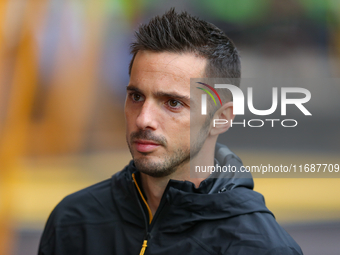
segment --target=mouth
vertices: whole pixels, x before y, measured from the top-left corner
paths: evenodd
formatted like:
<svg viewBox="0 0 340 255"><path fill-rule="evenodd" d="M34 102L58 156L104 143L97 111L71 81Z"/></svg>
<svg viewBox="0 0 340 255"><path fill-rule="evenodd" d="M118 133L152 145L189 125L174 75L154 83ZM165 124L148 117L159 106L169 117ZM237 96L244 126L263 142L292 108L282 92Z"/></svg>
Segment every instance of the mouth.
<svg viewBox="0 0 340 255"><path fill-rule="evenodd" d="M161 145L153 141L145 140L136 140L132 143L136 145L135 146L137 151L143 153L151 152L160 146L162 146Z"/></svg>

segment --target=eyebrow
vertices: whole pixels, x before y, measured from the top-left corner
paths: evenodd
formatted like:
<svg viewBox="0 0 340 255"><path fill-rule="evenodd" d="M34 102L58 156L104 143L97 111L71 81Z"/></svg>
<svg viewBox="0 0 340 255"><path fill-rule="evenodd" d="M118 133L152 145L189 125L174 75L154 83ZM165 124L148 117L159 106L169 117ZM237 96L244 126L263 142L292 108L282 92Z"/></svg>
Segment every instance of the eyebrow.
<svg viewBox="0 0 340 255"><path fill-rule="evenodd" d="M128 90L126 91L134 91L142 94L141 90L140 90L136 87L132 85L128 85L126 89Z"/></svg>
<svg viewBox="0 0 340 255"><path fill-rule="evenodd" d="M188 96L182 95L175 92L165 92L159 91L154 93L153 94L157 97L169 97L182 100L190 101L190 97ZM128 85L127 87L127 91L134 91L143 94L141 90L136 87L132 85Z"/></svg>

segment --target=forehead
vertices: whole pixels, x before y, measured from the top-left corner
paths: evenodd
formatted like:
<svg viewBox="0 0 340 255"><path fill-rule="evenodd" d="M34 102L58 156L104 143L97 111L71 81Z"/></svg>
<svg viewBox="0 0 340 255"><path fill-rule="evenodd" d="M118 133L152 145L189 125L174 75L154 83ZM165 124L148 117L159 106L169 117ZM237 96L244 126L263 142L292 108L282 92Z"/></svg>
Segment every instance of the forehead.
<svg viewBox="0 0 340 255"><path fill-rule="evenodd" d="M182 54L165 52L157 53L149 51L139 51L135 57L131 71L130 84L140 87L146 87L144 89L153 89L163 87L161 88L188 90L190 89L190 78L199 78L203 77L206 64L206 59L198 56L192 53L184 53Z"/></svg>

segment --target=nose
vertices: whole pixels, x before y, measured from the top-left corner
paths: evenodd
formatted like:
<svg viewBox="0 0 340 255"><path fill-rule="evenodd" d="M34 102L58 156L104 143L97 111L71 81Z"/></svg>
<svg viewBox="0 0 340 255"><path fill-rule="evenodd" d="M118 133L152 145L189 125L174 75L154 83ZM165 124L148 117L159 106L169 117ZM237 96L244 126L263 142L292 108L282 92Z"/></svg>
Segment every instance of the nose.
<svg viewBox="0 0 340 255"><path fill-rule="evenodd" d="M139 115L137 116L136 123L137 127L142 130L150 129L155 130L157 129L157 122L156 117L157 119L157 112L156 114L157 109L157 105L156 107L151 101L146 100L142 106Z"/></svg>

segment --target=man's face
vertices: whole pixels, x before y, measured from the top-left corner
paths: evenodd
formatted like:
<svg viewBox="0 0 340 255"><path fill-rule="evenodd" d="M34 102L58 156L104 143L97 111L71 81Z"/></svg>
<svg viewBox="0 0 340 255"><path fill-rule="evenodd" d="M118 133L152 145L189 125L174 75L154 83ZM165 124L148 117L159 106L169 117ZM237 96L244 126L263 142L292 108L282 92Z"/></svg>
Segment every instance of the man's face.
<svg viewBox="0 0 340 255"><path fill-rule="evenodd" d="M185 54L167 53L156 53L148 51L141 51L136 54L131 72L130 82L127 88L127 96L125 104L125 112L127 128L126 139L137 169L142 172L155 177L159 177L166 176L173 173L181 166L189 161L190 157L190 108L201 103L190 100L190 78L194 78L203 77L206 60L189 53ZM207 134L207 129L203 130L197 129L197 135L200 137L196 143L196 151L203 143ZM200 127L204 124L203 120Z"/></svg>

